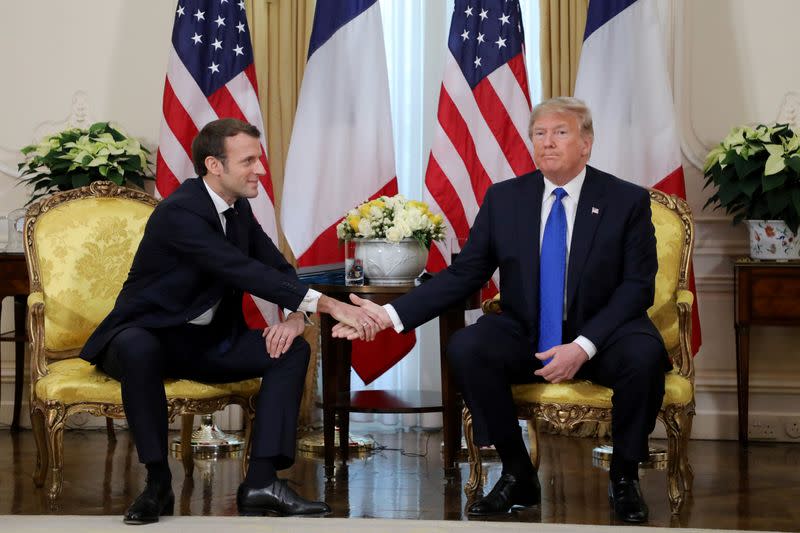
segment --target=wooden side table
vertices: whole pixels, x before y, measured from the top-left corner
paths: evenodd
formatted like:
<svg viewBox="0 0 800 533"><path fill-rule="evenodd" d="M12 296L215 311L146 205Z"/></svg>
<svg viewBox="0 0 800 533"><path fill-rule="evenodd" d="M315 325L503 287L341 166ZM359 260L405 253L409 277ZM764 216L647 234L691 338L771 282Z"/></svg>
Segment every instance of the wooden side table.
<svg viewBox="0 0 800 533"><path fill-rule="evenodd" d="M734 322L736 334L737 384L738 404L738 434L740 443L747 445L748 417L749 369L750 325L793 326L800 325L800 261L782 262L740 258L734 262L734 305Z"/></svg>
<svg viewBox="0 0 800 533"><path fill-rule="evenodd" d="M20 410L24 377L24 362L25 346L27 339L25 328L25 319L27 308L26 300L29 293L29 285L27 268L24 254L0 252L0 304L5 297L10 296L14 298L14 332L0 333L0 342L15 342L15 377L13 415L11 430L19 430ZM0 315L3 309L0 305Z"/></svg>
<svg viewBox="0 0 800 533"><path fill-rule="evenodd" d="M334 445L335 418L339 420L339 437L341 458L346 463L348 456L349 412L408 413L443 412L443 454L445 471L450 472L454 467L461 440L461 401L454 384L446 360L446 349L450 336L465 325L464 310L479 307L481 298L476 294L473 298L448 310L439 317L440 333L440 355L442 390L441 395L433 391L363 391L351 393L350 386L351 346L349 341L332 338L331 333L336 321L327 314L321 314L322 397L325 474L329 479L333 476L335 452ZM330 297L349 303L349 294L353 293L382 305L413 289L412 287L370 286L354 286L315 284L313 288Z"/></svg>

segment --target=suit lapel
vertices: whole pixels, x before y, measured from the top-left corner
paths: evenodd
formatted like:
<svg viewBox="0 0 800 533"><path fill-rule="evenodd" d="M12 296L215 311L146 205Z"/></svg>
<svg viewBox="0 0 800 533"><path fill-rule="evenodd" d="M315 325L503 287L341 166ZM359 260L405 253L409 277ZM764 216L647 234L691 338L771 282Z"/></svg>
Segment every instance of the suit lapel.
<svg viewBox="0 0 800 533"><path fill-rule="evenodd" d="M544 188L542 174L537 171L520 181L520 201L515 202L517 220L520 233L518 237L520 263L524 286L524 294L528 301L529 316L535 323L538 319L539 250L539 243L542 197Z"/></svg>
<svg viewBox="0 0 800 533"><path fill-rule="evenodd" d="M587 166L586 177L580 193L572 236L567 274L567 310L569 310L575 297L578 282L581 278L587 257L594 239L594 235L605 211L605 191L601 179L593 168Z"/></svg>

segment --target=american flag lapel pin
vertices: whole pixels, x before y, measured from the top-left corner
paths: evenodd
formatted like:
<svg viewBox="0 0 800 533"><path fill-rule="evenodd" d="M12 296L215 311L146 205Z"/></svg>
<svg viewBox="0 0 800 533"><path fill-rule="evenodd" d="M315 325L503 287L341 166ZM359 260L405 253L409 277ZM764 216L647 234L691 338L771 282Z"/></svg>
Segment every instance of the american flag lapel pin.
<svg viewBox="0 0 800 533"><path fill-rule="evenodd" d="M597 207L593 207L591 208L591 212L594 216L595 215L599 214L599 209Z"/></svg>

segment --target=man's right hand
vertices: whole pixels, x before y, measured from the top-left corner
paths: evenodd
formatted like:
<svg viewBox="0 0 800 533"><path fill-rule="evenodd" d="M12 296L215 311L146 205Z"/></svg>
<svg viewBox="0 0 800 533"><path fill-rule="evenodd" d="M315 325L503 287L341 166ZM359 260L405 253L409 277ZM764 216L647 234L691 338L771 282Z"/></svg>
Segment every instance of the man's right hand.
<svg viewBox="0 0 800 533"><path fill-rule="evenodd" d="M386 310L381 306L372 301L361 298L355 294L350 294L350 300L370 315L371 319L377 324L378 329L375 333L394 326ZM332 334L333 338L345 338L349 340L354 340L360 337L357 329L346 323L341 322L333 327Z"/></svg>
<svg viewBox="0 0 800 533"><path fill-rule="evenodd" d="M357 338L369 341L373 340L378 331L382 329L375 318L366 310L356 306L322 295L317 304L317 311L330 314L333 318L339 322L334 328L335 334L335 328L342 325L346 325L352 331L354 336L351 340Z"/></svg>

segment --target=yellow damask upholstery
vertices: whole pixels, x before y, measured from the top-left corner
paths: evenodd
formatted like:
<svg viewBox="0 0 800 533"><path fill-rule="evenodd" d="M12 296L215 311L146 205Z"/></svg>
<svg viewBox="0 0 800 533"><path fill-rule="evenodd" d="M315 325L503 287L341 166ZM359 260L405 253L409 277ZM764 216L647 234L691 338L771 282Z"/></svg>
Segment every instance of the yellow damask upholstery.
<svg viewBox="0 0 800 533"><path fill-rule="evenodd" d="M662 336L675 369L666 375L666 391L659 417L665 425L668 438L668 490L672 513L678 513L684 501L684 492L690 491L693 475L688 460L686 448L691 431L691 423L694 412L694 368L690 351L692 294L688 289L689 264L693 243L693 224L688 206L683 200L657 191L651 191L652 220L656 232L658 263L654 302L648 313ZM512 393L520 418L528 420L531 460L538 467L539 460L537 419L545 421L563 432L568 432L578 425L588 422L610 424L612 390L583 380L573 380L557 384L543 383L512 385ZM472 418L466 407L463 413L464 430L470 458L470 478L465 487L468 493L474 493L482 481L482 466L478 449L472 438ZM498 296L482 305L485 312L500 312Z"/></svg>
<svg viewBox="0 0 800 533"><path fill-rule="evenodd" d="M84 360L77 358L53 362L49 366L50 373L39 380L36 384L36 394L41 398L55 399L67 404L91 402L97 403L122 404L121 389L118 382ZM230 383L210 384L184 379L170 379L164 381L167 398L183 398L189 400L203 400L226 397L231 395L250 396L257 394L260 387L260 378Z"/></svg>
<svg viewBox="0 0 800 533"><path fill-rule="evenodd" d="M111 310L126 277L153 206L138 201L115 198L88 198L78 202L69 202L56 206L38 221L34 235L38 249L40 278L47 312L45 316L45 347L52 351L79 349L99 323Z"/></svg>
<svg viewBox="0 0 800 533"><path fill-rule="evenodd" d="M114 418L125 418L119 383L78 357L80 349L103 318L109 313L126 278L149 217L157 202L145 193L117 186L110 182L95 182L89 186L56 194L32 205L27 212L25 230L25 250L32 291L28 299L28 330L31 341L31 419L38 451L34 483L43 486L50 464L52 479L48 492L49 498L56 498L62 489L63 431L66 418L78 412ZM208 384L185 380L166 380L165 385L170 420L183 416L182 450L191 450L192 415L212 413L230 404L240 404L246 411L248 446L255 399L260 387L259 378L234 383ZM193 468L192 453L185 453L183 459L187 476L191 476ZM244 453L243 468L248 459Z"/></svg>
<svg viewBox="0 0 800 533"><path fill-rule="evenodd" d="M578 404L598 408L611 408L612 392L609 388L594 384L585 380L574 380L568 382L553 384L521 384L512 386L512 391L515 402L520 403L548 403L563 404L567 403ZM687 404L693 400L693 386L689 380L679 375L675 370L666 375L665 386L665 395L662 404L662 408L675 404Z"/></svg>

